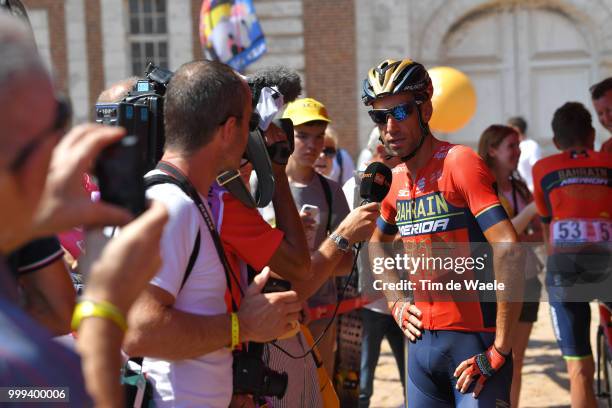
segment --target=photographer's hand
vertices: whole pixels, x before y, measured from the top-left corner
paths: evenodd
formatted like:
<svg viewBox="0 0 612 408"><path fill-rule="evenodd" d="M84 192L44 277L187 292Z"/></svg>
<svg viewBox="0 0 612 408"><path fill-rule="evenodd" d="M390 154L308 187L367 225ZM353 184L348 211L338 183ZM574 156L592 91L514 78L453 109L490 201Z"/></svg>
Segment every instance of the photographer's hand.
<svg viewBox="0 0 612 408"><path fill-rule="evenodd" d="M132 217L127 210L102 202L92 202L89 195L83 187L82 180L83 174L91 170L98 154L106 147L125 135L125 129L118 127L112 127L93 124L86 124L75 127L62 139L53 152L45 187L35 218L31 233L32 237L44 236L68 230L73 227L83 225L87 227L111 225L122 225L130 221Z"/></svg>
<svg viewBox="0 0 612 408"><path fill-rule="evenodd" d="M273 123L270 123L268 129L263 133L266 144L268 147L268 149L277 143L287 142L287 136L284 131ZM276 179L280 177L285 177L286 179L285 170L286 164L280 164L273 160L272 161L272 165L274 173Z"/></svg>
<svg viewBox="0 0 612 408"><path fill-rule="evenodd" d="M255 277L254 281L248 288L242 301L238 314L240 333L240 341L267 342L275 339L293 328L292 322L299 320L302 307L296 291L291 291L262 294L261 291L270 276L270 272L268 268Z"/></svg>
<svg viewBox="0 0 612 408"><path fill-rule="evenodd" d="M265 141L268 146L272 146L274 143L287 141L287 136L284 131L273 123L270 123L269 127L264 133Z"/></svg>

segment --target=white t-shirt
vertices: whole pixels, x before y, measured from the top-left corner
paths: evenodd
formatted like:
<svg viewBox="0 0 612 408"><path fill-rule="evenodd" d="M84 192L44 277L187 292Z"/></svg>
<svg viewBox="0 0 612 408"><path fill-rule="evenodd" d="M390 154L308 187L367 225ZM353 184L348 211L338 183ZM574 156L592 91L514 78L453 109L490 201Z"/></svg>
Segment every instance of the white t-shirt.
<svg viewBox="0 0 612 408"><path fill-rule="evenodd" d="M386 298L382 292L374 293L373 288L365 288L361 287L362 296L366 296L368 298L376 297L377 299L363 306L363 307L376 312L386 314L390 314ZM342 188L350 208L354 209L355 188L356 186L355 178L354 176L347 180L344 184ZM373 278L370 276L365 276L361 274L369 274L372 272L366 271L360 271L360 280L360 285L367 285ZM369 263L369 260L364 259L360 259L358 265L359 268L364 269L369 269L362 265L366 262ZM363 245L361 251L365 251L367 249L367 245ZM360 171L364 171L367 166L363 165L360 169ZM367 254L360 253L359 257L362 258Z"/></svg>
<svg viewBox="0 0 612 408"><path fill-rule="evenodd" d="M531 139L522 140L519 145L521 152L517 169L520 175L525 181L530 191L533 192L533 184L532 167L542 156L541 149L538 143Z"/></svg>
<svg viewBox="0 0 612 408"><path fill-rule="evenodd" d="M220 261L211 236L202 216L194 203L178 186L171 184L160 184L147 189L147 197L164 203L169 213L169 219L162 235L161 243L162 267L150 283L172 294L176 299L174 309L200 315L215 315L227 312L224 296L227 287L224 269ZM154 385L154 398L157 407L228 407L232 393L232 356L229 348L224 348L193 359L169 361L145 357L143 364L143 370ZM198 228L201 232L201 244L198 256L185 286L178 292L196 239ZM156 169L148 174L161 174ZM201 196L202 200L208 208L206 199Z"/></svg>

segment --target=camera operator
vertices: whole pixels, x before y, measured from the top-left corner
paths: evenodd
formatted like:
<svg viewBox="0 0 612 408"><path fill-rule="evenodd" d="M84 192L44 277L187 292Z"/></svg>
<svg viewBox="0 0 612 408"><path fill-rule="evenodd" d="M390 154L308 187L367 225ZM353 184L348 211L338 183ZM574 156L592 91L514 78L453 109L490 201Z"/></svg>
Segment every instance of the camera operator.
<svg viewBox="0 0 612 408"><path fill-rule="evenodd" d="M80 225L124 224L130 220L129 214L122 209L102 203L93 203L82 193L81 178L101 149L123 136L122 130L88 125L75 128L57 145L65 120L48 75L34 45L31 33L23 23L0 12L0 121L0 196L0 254L4 255L37 237L46 236ZM0 331L2 338L0 353L3 357L0 366L0 384L15 387L26 386L69 387L70 403L76 406L91 406L91 401L84 388L83 376L77 356L50 339L50 334L20 310L15 282L0 255ZM126 227L132 233L114 242L96 262L90 274L89 296L98 301L114 302L120 312L125 313L133 299L143 286L140 280L151 275L157 257L150 255L157 253L156 230L162 231L165 210L158 208ZM82 315L83 323L79 331L81 337L87 339L82 348L84 365L98 362L117 367L107 372L113 377L97 402L110 406L120 394L116 378L119 367L119 347L112 342L123 337L113 322L105 318L90 319ZM112 377L95 368L85 371L88 389ZM123 279L129 280L131 284L122 289Z"/></svg>
<svg viewBox="0 0 612 408"><path fill-rule="evenodd" d="M265 342L277 337L289 329L293 320L297 320L301 307L295 292L264 294L259 293L269 275L261 273L244 292L244 297L236 296L235 284L237 279L227 267L227 261L207 206L203 201L217 175L224 171L238 168L246 145L252 109L250 91L246 83L224 64L208 61L196 61L184 65L173 75L166 92L164 114L166 144L161 163L147 177L166 174L181 184L182 188L171 182L155 185L148 189L147 196L161 201L169 207L170 219L162 237L163 265L135 305L130 316L131 329L125 341L125 350L132 356L144 356L143 369L154 384L155 406L202 406L225 407L230 403L232 391L232 348L245 341ZM188 268L190 273L182 286Z"/></svg>
<svg viewBox="0 0 612 408"><path fill-rule="evenodd" d="M295 209L285 170L285 165L273 162L272 166L274 178L274 193L272 200L276 216L276 228L272 228L261 216L256 208L249 208L222 186L215 182L209 194L208 202L211 206L223 243L228 251L237 261L241 260L259 272L267 265L282 273L283 277L300 281L308 280L311 276L309 251L298 212ZM287 137L282 129L271 123L264 134L268 146L278 142L286 141ZM247 163L246 159L242 159L242 167Z"/></svg>

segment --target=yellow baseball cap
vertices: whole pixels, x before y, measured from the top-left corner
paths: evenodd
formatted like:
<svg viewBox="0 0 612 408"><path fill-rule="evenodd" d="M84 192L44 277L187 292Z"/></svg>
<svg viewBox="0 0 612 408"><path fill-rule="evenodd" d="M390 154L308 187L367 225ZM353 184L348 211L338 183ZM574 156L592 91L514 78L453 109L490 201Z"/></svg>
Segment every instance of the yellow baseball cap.
<svg viewBox="0 0 612 408"><path fill-rule="evenodd" d="M286 110L284 111L283 118L288 118L292 120L294 127L312 121L323 121L329 123L331 122L326 109L323 104L311 98L302 98L288 104Z"/></svg>

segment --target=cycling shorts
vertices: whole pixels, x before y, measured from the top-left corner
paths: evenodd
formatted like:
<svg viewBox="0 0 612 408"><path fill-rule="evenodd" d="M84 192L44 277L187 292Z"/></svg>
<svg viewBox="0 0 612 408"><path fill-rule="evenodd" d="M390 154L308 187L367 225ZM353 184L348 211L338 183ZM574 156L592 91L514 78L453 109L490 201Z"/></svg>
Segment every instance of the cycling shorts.
<svg viewBox="0 0 612 408"><path fill-rule="evenodd" d="M434 331L424 330L421 338L408 348L409 355L408 362L408 406L413 407L443 408L450 407L472 408L477 407L510 407L510 393L512 378L512 358L508 357L506 362L496 374L487 380L477 399L472 396L475 381L464 395L455 388L457 380L454 376L454 372L458 365L465 360L488 349L494 343L495 333L447 331Z"/></svg>
<svg viewBox="0 0 612 408"><path fill-rule="evenodd" d="M556 254L548 257L547 268L546 285L549 298L552 324L557 342L565 359L579 359L593 356L590 342L590 327L591 315L589 302L597 299L612 307L612 277L610 271L609 255L603 254Z"/></svg>

